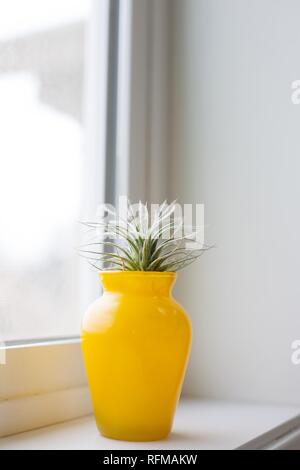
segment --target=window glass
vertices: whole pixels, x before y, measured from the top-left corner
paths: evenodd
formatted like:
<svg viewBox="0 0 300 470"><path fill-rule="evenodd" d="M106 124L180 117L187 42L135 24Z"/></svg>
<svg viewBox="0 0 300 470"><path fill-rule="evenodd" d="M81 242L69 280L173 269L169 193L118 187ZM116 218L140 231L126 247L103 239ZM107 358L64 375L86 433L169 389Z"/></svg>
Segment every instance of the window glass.
<svg viewBox="0 0 300 470"><path fill-rule="evenodd" d="M0 26L0 339L7 341L78 334L80 318L80 271L82 263L77 256L75 248L78 244L80 210L83 203L83 183L82 178L85 161L83 150L83 136L85 39L91 4L88 0L6 0L1 3Z"/></svg>

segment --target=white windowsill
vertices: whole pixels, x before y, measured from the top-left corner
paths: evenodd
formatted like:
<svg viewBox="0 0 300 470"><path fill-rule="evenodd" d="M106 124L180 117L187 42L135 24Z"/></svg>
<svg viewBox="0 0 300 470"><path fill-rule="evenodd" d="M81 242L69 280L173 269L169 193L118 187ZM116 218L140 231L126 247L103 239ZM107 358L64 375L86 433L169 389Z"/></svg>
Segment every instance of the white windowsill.
<svg viewBox="0 0 300 470"><path fill-rule="evenodd" d="M300 409L296 407L234 403L208 400L182 399L177 411L173 431L168 439L156 442L138 443L116 441L104 438L100 436L95 425L94 418L90 416L4 438L0 440L0 449L36 449L83 449L91 450L160 449L234 449L271 430L299 414Z"/></svg>

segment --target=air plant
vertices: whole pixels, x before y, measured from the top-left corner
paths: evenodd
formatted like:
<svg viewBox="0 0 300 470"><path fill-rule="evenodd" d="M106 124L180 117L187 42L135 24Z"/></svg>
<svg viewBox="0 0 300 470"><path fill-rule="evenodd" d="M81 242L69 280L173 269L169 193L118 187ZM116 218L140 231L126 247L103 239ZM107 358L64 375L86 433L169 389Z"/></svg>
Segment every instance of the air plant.
<svg viewBox="0 0 300 470"><path fill-rule="evenodd" d="M92 266L99 270L130 271L147 271L172 272L181 270L198 259L209 247L197 243L197 231L186 227L182 216L175 217L176 200L169 205L166 201L157 207L151 219L147 206L139 202L136 210L128 203L126 214L123 218L117 211L106 206L103 215L95 222L82 222L88 231L93 233L93 239L80 248L80 254L85 257Z"/></svg>

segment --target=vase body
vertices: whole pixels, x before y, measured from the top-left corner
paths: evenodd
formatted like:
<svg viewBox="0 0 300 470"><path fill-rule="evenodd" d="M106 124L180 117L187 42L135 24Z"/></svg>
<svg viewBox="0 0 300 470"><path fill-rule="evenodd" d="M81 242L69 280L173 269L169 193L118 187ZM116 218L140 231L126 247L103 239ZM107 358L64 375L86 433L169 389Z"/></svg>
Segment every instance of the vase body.
<svg viewBox="0 0 300 470"><path fill-rule="evenodd" d="M81 332L84 361L97 425L102 435L115 439L134 441L146 441L162 439L170 433L176 407L180 394L189 355L191 339L191 328L189 319L183 309L171 296L171 289L176 277L176 273L144 272L124 272L104 272L100 274L103 290L103 296L92 304L84 316Z"/></svg>

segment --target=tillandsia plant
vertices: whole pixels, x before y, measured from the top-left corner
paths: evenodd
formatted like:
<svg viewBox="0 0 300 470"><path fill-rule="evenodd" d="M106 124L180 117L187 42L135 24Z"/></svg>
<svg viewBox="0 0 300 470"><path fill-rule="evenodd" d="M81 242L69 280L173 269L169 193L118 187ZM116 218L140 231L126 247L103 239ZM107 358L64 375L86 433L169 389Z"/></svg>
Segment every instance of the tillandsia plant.
<svg viewBox="0 0 300 470"><path fill-rule="evenodd" d="M85 257L92 266L99 270L130 271L146 271L171 272L178 271L196 261L209 247L199 243L198 236L199 232L191 226L187 227L182 216L176 216L176 200L169 205L166 201L157 207L151 217L147 205L140 203L133 206L128 202L125 216L105 205L103 212L96 222L82 222L93 235L93 239L80 248L80 254Z"/></svg>

